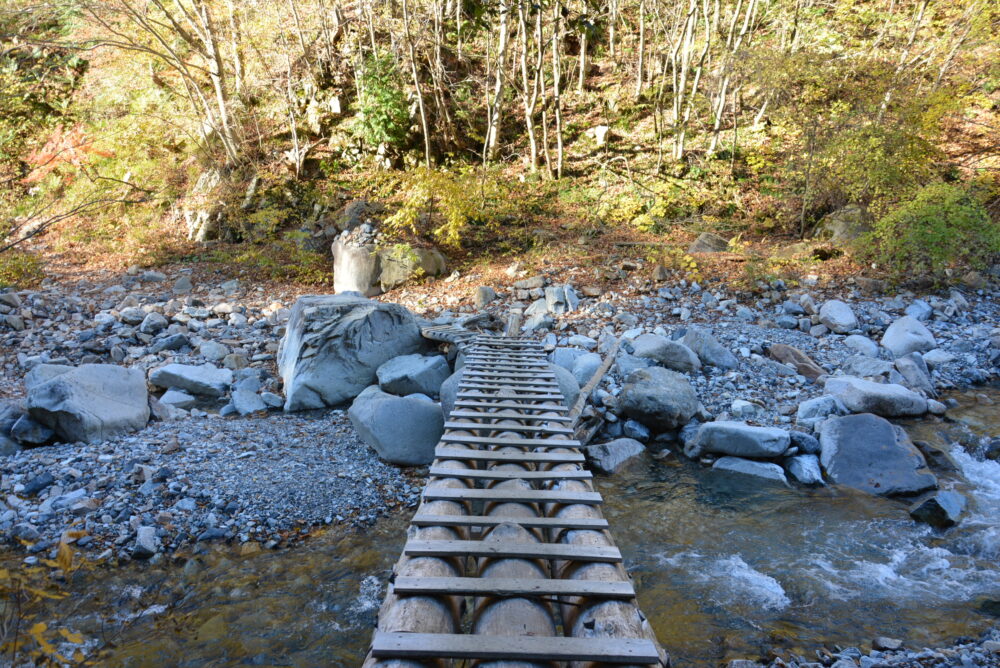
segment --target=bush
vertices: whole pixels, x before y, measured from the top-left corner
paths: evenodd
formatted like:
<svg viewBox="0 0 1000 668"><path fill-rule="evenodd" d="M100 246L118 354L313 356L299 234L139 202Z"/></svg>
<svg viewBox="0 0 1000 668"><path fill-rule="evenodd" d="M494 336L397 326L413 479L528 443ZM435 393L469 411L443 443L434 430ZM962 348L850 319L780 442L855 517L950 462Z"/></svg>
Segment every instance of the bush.
<svg viewBox="0 0 1000 668"><path fill-rule="evenodd" d="M360 76L359 85L360 92L357 105L358 118L354 127L356 134L369 146L374 148L383 143L395 148L402 147L407 137L410 123L408 105L397 67L390 54L383 54L367 58Z"/></svg>
<svg viewBox="0 0 1000 668"><path fill-rule="evenodd" d="M938 281L945 277L948 268L962 268L983 269L1000 250L1000 226L991 220L985 208L962 188L953 184L937 183L925 187L910 201L903 204L876 222L873 232L865 238L868 258L880 265L894 281L925 276Z"/></svg>
<svg viewBox="0 0 1000 668"><path fill-rule="evenodd" d="M0 253L0 288L11 287L24 288L36 286L44 277L41 260L34 254L15 249L11 249Z"/></svg>

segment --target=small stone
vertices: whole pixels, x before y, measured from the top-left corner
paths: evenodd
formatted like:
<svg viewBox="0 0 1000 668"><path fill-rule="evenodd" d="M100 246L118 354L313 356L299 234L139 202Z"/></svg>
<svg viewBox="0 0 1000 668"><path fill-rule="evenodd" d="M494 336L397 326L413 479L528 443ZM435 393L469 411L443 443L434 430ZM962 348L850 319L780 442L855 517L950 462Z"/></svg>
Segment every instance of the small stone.
<svg viewBox="0 0 1000 668"><path fill-rule="evenodd" d="M190 277L186 274L180 276L175 282L172 289L173 293L179 295L188 294L193 291L193 284Z"/></svg>
<svg viewBox="0 0 1000 668"><path fill-rule="evenodd" d="M137 559L147 559L158 553L161 547L160 542L157 536L155 527L151 526L140 526L137 530L137 535L133 549L132 556Z"/></svg>
<svg viewBox="0 0 1000 668"><path fill-rule="evenodd" d="M477 310L480 310L497 299L497 294L494 288L487 286L480 286L477 290L474 297L474 305Z"/></svg>
<svg viewBox="0 0 1000 668"><path fill-rule="evenodd" d="M903 644L901 640L888 637L876 637L873 642L873 648L880 651L896 651L900 649Z"/></svg>

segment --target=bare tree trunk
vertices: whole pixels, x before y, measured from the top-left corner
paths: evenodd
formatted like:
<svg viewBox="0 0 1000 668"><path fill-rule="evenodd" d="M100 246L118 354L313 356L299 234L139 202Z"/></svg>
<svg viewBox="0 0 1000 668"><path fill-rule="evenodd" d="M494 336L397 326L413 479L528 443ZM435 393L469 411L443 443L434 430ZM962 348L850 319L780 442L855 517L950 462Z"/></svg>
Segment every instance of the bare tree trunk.
<svg viewBox="0 0 1000 668"><path fill-rule="evenodd" d="M639 38L635 88L635 97L637 100L641 98L644 80L644 62L646 46L645 39L645 4L644 0L640 0L639 5Z"/></svg>
<svg viewBox="0 0 1000 668"><path fill-rule="evenodd" d="M505 69L509 30L508 25L509 6L502 0L500 7L500 20L496 63L492 95L487 100L488 123L483 152L483 162L490 162L495 158L499 137L501 118L501 105L505 79Z"/></svg>
<svg viewBox="0 0 1000 668"><path fill-rule="evenodd" d="M410 17L408 7L408 0L402 0L402 7L404 26L404 35L408 52L413 83L415 89L421 122L421 128L424 140L425 158L425 166L432 167L431 155L430 136L423 94L419 79L416 60L416 55L410 29Z"/></svg>
<svg viewBox="0 0 1000 668"><path fill-rule="evenodd" d="M552 13L553 17L552 73L552 93L553 101L557 152L554 174L556 179L562 179L564 154L562 124L561 93L561 73L562 25L561 8L558 3L553 3Z"/></svg>

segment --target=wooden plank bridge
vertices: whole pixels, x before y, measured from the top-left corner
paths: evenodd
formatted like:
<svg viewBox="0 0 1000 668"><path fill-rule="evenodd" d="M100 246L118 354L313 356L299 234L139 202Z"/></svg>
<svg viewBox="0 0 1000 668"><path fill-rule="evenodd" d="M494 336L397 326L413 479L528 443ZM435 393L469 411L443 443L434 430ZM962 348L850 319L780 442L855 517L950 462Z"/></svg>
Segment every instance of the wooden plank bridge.
<svg viewBox="0 0 1000 668"><path fill-rule="evenodd" d="M480 335L460 328L440 326L424 328L425 337L459 346L465 361L454 410L449 414L428 480L382 606L365 666L402 668L476 666L517 668L566 666L668 666L669 660L635 601L635 593L601 511L602 496L595 491L574 433L574 420L539 344L532 339Z"/></svg>

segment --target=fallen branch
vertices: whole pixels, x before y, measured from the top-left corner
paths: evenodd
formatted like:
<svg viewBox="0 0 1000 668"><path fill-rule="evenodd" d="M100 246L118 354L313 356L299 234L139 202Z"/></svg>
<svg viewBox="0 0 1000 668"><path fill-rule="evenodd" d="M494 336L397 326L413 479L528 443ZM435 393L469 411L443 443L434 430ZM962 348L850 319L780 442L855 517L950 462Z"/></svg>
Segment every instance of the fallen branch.
<svg viewBox="0 0 1000 668"><path fill-rule="evenodd" d="M588 382L581 390L578 398L568 415L572 421L572 425L576 423L583 411L590 394L599 383L607 372L615 360L621 344L621 340L617 339L602 363Z"/></svg>

